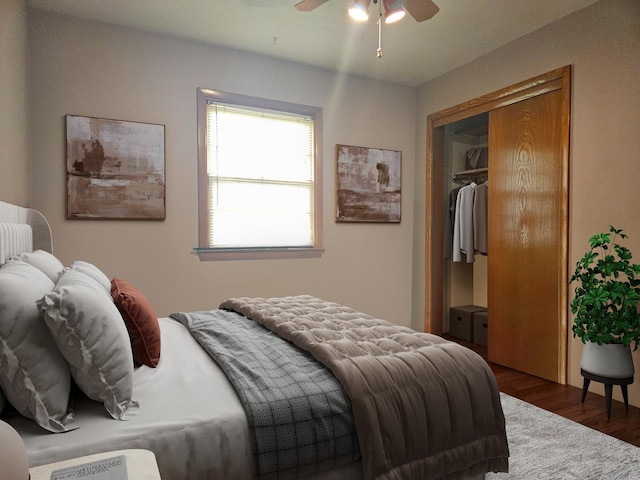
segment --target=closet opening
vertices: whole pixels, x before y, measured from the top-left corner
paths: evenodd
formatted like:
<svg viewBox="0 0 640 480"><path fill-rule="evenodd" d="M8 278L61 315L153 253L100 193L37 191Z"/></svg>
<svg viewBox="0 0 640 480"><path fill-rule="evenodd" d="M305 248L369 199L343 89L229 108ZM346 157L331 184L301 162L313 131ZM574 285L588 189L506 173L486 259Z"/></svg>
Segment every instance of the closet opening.
<svg viewBox="0 0 640 480"><path fill-rule="evenodd" d="M488 112L444 125L444 146L443 204L444 208L443 267L443 331L459 339L486 345L487 340L486 331L482 329L486 322L480 323L476 319L478 312L486 312L488 306L487 235L487 216L488 148Z"/></svg>

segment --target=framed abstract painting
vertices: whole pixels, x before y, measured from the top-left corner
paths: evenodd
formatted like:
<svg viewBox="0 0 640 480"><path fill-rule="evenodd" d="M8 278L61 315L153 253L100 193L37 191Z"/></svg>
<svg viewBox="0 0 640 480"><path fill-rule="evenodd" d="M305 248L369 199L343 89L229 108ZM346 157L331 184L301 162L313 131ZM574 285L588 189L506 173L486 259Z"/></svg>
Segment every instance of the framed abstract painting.
<svg viewBox="0 0 640 480"><path fill-rule="evenodd" d="M67 219L106 219L165 220L165 138L164 125L70 115L66 117Z"/></svg>
<svg viewBox="0 0 640 480"><path fill-rule="evenodd" d="M337 145L337 174L336 222L347 222L399 223L401 219L401 151L342 145Z"/></svg>

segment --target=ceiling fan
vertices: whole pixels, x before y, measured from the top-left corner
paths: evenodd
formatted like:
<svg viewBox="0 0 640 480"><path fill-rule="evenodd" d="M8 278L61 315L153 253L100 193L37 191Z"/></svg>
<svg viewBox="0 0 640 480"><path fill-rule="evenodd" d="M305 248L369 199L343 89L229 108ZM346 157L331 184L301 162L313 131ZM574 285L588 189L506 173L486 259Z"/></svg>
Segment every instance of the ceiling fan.
<svg viewBox="0 0 640 480"><path fill-rule="evenodd" d="M385 23L391 23L398 20L403 17L406 10L417 22L421 22L430 19L439 11L439 7L431 0L373 0L374 4L380 1L384 7ZM368 19L368 12L371 0L355 0L349 10L350 15L359 20L364 20ZM300 11L311 11L327 2L329 0L302 0L295 4L295 8Z"/></svg>
<svg viewBox="0 0 640 480"><path fill-rule="evenodd" d="M376 52L377 58L382 58L382 21L384 16L384 23L393 23L403 18L407 11L418 23L432 18L439 11L439 7L431 0L373 0L374 5L380 2L380 16L378 20L378 48ZM369 17L369 10L372 0L354 0L348 11L350 16L357 21L366 21ZM302 0L295 4L295 8L300 11L311 11L327 2L329 0Z"/></svg>

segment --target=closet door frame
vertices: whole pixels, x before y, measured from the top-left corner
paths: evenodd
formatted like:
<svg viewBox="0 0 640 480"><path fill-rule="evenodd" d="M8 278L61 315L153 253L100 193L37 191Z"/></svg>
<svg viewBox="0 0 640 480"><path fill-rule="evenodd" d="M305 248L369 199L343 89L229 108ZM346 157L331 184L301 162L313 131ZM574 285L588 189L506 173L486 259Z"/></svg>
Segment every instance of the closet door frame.
<svg viewBox="0 0 640 480"><path fill-rule="evenodd" d="M444 126L451 123L491 111L495 109L553 91L560 90L562 94L562 122L563 166L561 215L566 221L562 222L561 271L560 277L564 280L558 287L560 291L559 321L560 336L559 363L564 374L563 378L566 383L566 368L568 301L568 234L569 184L568 180L569 164L569 138L571 83L571 66L568 65L502 89L462 103L427 116L426 212L425 233L425 296L424 331L436 334L443 334L444 303L443 296L444 263L442 258L444 225Z"/></svg>

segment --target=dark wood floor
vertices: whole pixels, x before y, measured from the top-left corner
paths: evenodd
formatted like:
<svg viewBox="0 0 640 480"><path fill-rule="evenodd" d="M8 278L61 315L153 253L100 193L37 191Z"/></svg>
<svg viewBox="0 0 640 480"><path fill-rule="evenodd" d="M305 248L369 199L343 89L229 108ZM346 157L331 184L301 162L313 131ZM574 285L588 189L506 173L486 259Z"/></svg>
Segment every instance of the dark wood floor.
<svg viewBox="0 0 640 480"><path fill-rule="evenodd" d="M583 404L581 400L581 388L559 384L488 362L496 377L501 391L507 394L542 408L599 431L640 447L640 408L630 406L626 412L623 402L612 400L611 419L607 419L603 385L593 382L592 390L601 388L602 395L589 392ZM487 360L487 348L449 337L448 338L466 346L480 354ZM620 387L614 385L614 391Z"/></svg>

